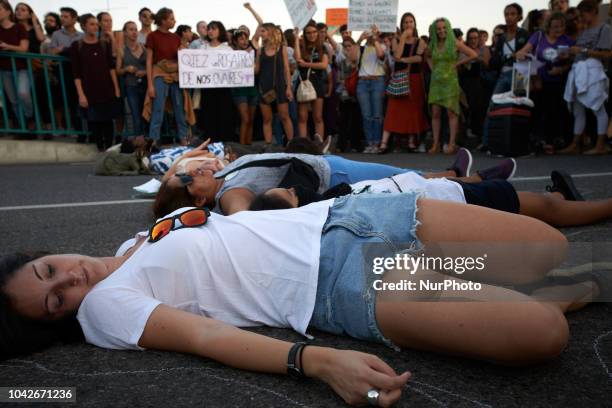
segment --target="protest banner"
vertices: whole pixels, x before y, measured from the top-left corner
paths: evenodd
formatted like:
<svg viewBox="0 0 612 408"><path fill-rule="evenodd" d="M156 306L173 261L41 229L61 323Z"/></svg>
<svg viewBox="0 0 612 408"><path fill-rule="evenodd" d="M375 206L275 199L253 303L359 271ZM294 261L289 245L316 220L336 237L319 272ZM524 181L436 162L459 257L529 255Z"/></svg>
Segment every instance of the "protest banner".
<svg viewBox="0 0 612 408"><path fill-rule="evenodd" d="M326 23L328 27L337 27L348 23L348 8L331 8L326 10Z"/></svg>
<svg viewBox="0 0 612 408"><path fill-rule="evenodd" d="M397 25L398 0L349 0L349 6L348 29L352 31L369 31L374 23L381 32L391 32L395 33Z"/></svg>
<svg viewBox="0 0 612 408"><path fill-rule="evenodd" d="M291 17L293 26L298 28L303 29L306 25L313 17L317 10L317 8L314 0L285 0L285 3L290 16Z"/></svg>
<svg viewBox="0 0 612 408"><path fill-rule="evenodd" d="M226 50L186 49L179 51L179 84L180 88L229 88L254 86L254 71L255 61L253 52Z"/></svg>

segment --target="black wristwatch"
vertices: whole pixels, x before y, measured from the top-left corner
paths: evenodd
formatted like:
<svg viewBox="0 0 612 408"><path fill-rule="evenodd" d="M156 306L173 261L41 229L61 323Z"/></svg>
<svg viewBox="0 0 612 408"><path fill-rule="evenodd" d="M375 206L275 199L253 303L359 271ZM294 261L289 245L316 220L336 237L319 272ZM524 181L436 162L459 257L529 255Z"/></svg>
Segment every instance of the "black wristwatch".
<svg viewBox="0 0 612 408"><path fill-rule="evenodd" d="M288 356L287 367L287 371L288 375L292 377L297 379L301 379L306 378L302 368L302 357L303 349L309 344L306 342L298 342L293 345L289 352ZM300 364L298 367L297 360L298 354L299 354Z"/></svg>

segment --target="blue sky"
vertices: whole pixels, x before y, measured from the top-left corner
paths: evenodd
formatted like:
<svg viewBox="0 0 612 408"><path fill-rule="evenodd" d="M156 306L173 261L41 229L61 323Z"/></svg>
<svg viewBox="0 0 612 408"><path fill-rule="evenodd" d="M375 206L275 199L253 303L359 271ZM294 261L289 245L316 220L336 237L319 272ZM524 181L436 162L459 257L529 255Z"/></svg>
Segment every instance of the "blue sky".
<svg viewBox="0 0 612 408"><path fill-rule="evenodd" d="M245 24L253 29L256 25L252 17L242 6L245 1L235 0L120 0L89 0L85 1L63 0L30 0L29 3L40 16L51 10L56 10L63 5L74 7L80 13L105 10L109 7L114 19L115 29L120 29L123 22L136 19L138 10L145 5L154 11L164 5L174 10L178 24L186 24L194 26L198 20L220 20L229 28ZM429 25L435 18L443 16L449 18L454 27L461 27L464 31L473 26L491 31L494 26L503 22L503 6L515 0L399 0L399 15L408 10L413 12L417 19L419 31L425 33ZM287 28L291 28L291 21L284 4L284 0L252 0L251 4L262 16L265 21L272 21ZM324 21L326 8L348 7L348 0L316 0L318 11L315 19ZM524 0L519 2L525 10L525 14L533 8L547 8L548 0Z"/></svg>

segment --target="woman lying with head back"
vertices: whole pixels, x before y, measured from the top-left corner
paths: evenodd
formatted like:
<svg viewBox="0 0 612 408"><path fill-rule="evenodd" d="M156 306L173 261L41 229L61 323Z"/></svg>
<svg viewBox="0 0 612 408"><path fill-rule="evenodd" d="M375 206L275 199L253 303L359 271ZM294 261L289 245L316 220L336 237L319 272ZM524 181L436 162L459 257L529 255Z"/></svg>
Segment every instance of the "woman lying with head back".
<svg viewBox="0 0 612 408"><path fill-rule="evenodd" d="M540 282L550 270L561 264L568 242L558 231L535 219L462 204L425 199L414 193L395 194L350 196L287 211L243 212L226 218L202 209L182 209L157 223L149 232L149 239L125 255L112 258L93 258L81 255L13 256L2 258L0 276L2 353L26 351L27 339L36 338L56 327L65 331L66 323L77 320L87 342L104 348L140 350L155 349L194 354L245 370L319 378L350 404L367 403L388 406L399 400L410 373L399 374L376 356L348 350L289 343L236 328L262 326L292 329L305 336L310 328L396 347L408 347L515 365L537 362L557 357L568 343L568 325L563 313L579 308L604 291L607 283L598 276L592 278L597 284L530 289L529 295L502 287ZM489 248L463 246L460 257L489 255L485 271L438 271L419 266L412 275L397 265L382 272L377 260L401 254L432 257L453 253L443 242L491 243ZM401 285L407 278L437 283L414 292L392 290L392 284ZM481 290L471 291L464 288L472 280L481 282ZM450 283L453 289L441 290L438 284Z"/></svg>

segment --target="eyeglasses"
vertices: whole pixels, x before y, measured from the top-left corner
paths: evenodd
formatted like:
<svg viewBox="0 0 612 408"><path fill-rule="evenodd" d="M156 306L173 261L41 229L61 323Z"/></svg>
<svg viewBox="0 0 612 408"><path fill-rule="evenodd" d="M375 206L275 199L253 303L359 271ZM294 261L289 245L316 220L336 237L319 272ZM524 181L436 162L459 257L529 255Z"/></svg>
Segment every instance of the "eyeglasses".
<svg viewBox="0 0 612 408"><path fill-rule="evenodd" d="M316 31L306 31L305 34L308 35L312 34L316 34L319 32L315 30Z"/></svg>
<svg viewBox="0 0 612 408"><path fill-rule="evenodd" d="M170 218L163 219L158 222L150 229L147 242L154 243L159 241L173 231L185 228L194 228L202 226L206 224L210 215L210 211L206 208L198 208L194 209L191 209ZM175 222L176 220L180 221L180 225L175 228Z"/></svg>

